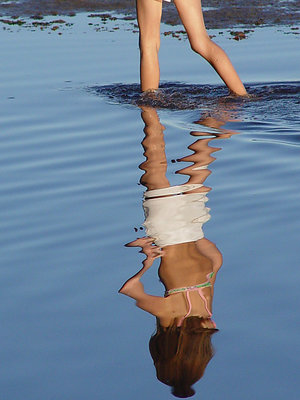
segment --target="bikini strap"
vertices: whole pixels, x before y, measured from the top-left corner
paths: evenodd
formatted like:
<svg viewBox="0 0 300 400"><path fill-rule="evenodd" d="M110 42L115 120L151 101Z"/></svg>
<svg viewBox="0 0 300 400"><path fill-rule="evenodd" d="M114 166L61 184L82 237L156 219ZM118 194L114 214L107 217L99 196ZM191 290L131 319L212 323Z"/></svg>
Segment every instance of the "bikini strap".
<svg viewBox="0 0 300 400"><path fill-rule="evenodd" d="M210 318L212 315L213 314L209 311L208 306L207 300L203 293L202 288L200 288L199 287L198 292L204 303L205 307L206 310L209 315Z"/></svg>
<svg viewBox="0 0 300 400"><path fill-rule="evenodd" d="M188 317L191 312L192 307L189 293L189 290L188 290L184 293L186 293L186 297L188 302L189 308L187 314L180 319L178 326L180 327L182 324L185 318Z"/></svg>
<svg viewBox="0 0 300 400"><path fill-rule="evenodd" d="M165 291L165 297L180 292L185 292L198 289L199 288L210 287L211 285L210 279L211 279L214 274L214 272L207 274L207 281L203 283L197 285L184 287L176 288L168 290Z"/></svg>
<svg viewBox="0 0 300 400"><path fill-rule="evenodd" d="M192 307L190 296L189 292L197 290L197 291L204 303L205 308L210 318L212 317L212 313L209 311L208 306L207 300L204 295L203 293L203 289L201 286L200 288L196 288L187 290L185 292L189 307L187 314L181 318L178 324L179 328L181 326L185 318L186 318L190 315ZM216 324L213 321L214 325Z"/></svg>
<svg viewBox="0 0 300 400"><path fill-rule="evenodd" d="M210 272L212 273L207 274L207 279L209 283L211 279L214 275L214 271Z"/></svg>

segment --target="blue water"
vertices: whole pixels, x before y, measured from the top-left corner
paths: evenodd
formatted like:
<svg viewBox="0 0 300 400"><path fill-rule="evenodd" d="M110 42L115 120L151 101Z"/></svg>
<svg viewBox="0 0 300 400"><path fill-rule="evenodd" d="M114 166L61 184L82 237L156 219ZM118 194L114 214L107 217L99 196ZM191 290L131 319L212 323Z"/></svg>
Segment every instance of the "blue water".
<svg viewBox="0 0 300 400"><path fill-rule="evenodd" d="M1 154L0 219L1 260L0 281L1 347L0 398L6 400L65 399L159 399L172 398L169 388L157 381L147 343L156 326L153 317L136 308L131 300L116 294L122 283L139 268L142 258L134 249L127 249L123 245L143 233L142 188L139 182L142 172L138 167L144 160L141 142L144 136L137 91L138 67L137 37L124 23L122 32L97 32L88 25L86 14L76 16L74 28L62 30L62 34L13 28L1 32L0 97ZM189 52L187 44L165 37L161 58L164 91L162 103L155 105L161 122L164 126L170 184L184 183L184 177L175 173L179 166L173 161L191 153L187 148L195 139L189 132L199 130L199 121L208 117L224 120L220 128L200 127L213 136L209 146L220 148L213 154L216 159L209 167L212 172L205 183L211 188L208 205L211 209L211 219L204 227L206 237L215 242L223 255L224 263L215 286L214 317L220 329L213 340L216 352L203 377L195 386L197 397L212 399L298 399L299 385L297 374L299 362L299 221L300 213L299 114L298 37L277 32L276 28L259 29L247 40L237 43L218 37L218 42L228 50L254 98L246 101L230 99L209 67ZM154 266L144 278L145 287L150 293L163 294ZM166 108L165 99L173 95L174 105ZM255 61L263 48L264 56L259 63Z"/></svg>

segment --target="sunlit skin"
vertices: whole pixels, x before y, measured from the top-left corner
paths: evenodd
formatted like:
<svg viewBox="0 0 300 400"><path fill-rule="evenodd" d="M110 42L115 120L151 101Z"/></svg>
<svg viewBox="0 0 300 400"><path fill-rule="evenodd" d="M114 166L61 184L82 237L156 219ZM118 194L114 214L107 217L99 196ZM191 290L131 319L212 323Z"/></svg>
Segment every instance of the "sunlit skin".
<svg viewBox="0 0 300 400"><path fill-rule="evenodd" d="M146 256L142 268L121 287L120 292L136 300L137 306L159 318L160 324L166 327L170 325L174 319L180 319L186 314L187 310L186 298L184 293L177 293L169 297L153 296L145 293L143 285L140 280L143 274L152 266L155 259L160 257L159 276L166 290L179 287L191 286L206 281L207 274L214 272L214 276L211 280L212 286L204 288L204 294L208 303L208 308L211 313L215 280L222 263L222 255L214 243L204 237L196 241L165 246L161 248L154 244L154 238L144 237L131 242L126 246L133 247L141 247L142 251ZM145 137L142 143L146 160L139 166L145 172L141 178L141 182L149 190L170 187L170 183L166 177L167 161L165 152L164 129L155 110L150 107L142 107L142 118L145 124ZM187 183L203 184L210 172L206 167L216 159L211 154L221 149L214 147L210 147L209 142L218 138L227 138L236 133L223 129L224 133L212 135L201 131L191 131L192 136L202 137L188 147L193 153L176 161L179 162L192 162L190 166L179 170L178 173L189 176ZM203 302L196 292L191 292L192 311L190 315L204 318L203 323L203 328L214 328L213 323L210 319ZM216 120L211 117L207 117L197 123L204 125L220 126L218 131L222 131L221 126L224 122ZM204 186L190 192L208 192L211 188Z"/></svg>
<svg viewBox="0 0 300 400"><path fill-rule="evenodd" d="M204 288L204 294L208 302L208 309L212 311L213 292L216 275L222 264L222 258L221 254L215 245L210 241L204 238L196 242L191 242L168 246L161 249L152 243L155 241L151 238L141 238L128 244L130 246L137 246L142 248L142 252L146 254L146 258L143 262L143 266L140 271L128 280L121 288L119 292L128 296L136 300L136 305L140 308L159 318L161 325L166 327L170 325L175 318L179 319L186 314L186 301L183 293L179 293L168 297L164 297L149 295L144 291L144 287L140 280L143 274L152 266L155 259L161 257L161 261L159 269L160 278L166 289L177 287L192 285L206 280L206 274L212 271L216 272L212 280L212 287ZM211 321L202 301L197 295L197 293L191 293L191 299L193 306L190 316L198 316L204 318L203 325L204 328L214 328L213 322Z"/></svg>
<svg viewBox="0 0 300 400"><path fill-rule="evenodd" d="M247 95L247 92L231 62L224 50L211 40L206 30L202 11L201 0L174 0L179 16L187 33L189 42L192 50L207 60L219 75L229 89L231 93L241 96ZM136 0L137 16L139 29L140 61L140 69L141 91L156 90L159 86L160 74L158 53L160 46L160 26L162 11L162 0Z"/></svg>

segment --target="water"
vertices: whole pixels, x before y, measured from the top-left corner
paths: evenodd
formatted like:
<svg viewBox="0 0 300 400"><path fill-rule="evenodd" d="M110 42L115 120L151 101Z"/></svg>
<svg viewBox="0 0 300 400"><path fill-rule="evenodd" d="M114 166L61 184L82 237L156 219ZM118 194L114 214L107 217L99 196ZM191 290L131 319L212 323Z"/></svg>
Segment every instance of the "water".
<svg viewBox="0 0 300 400"><path fill-rule="evenodd" d="M12 28L2 31L0 37L2 51L0 113L1 139L1 228L1 302L1 399L101 399L172 398L169 388L157 381L148 348L148 341L156 325L153 317L136 308L131 300L116 294L122 283L139 268L142 256L122 245L145 233L139 229L143 223L141 171L138 167L144 160L141 142L144 136L140 108L136 105L138 73L137 37L124 21L121 32L97 31L89 25L85 13L76 17L74 28L53 32ZM213 338L216 353L206 370L204 378L195 385L196 396L211 399L297 399L299 390L297 375L299 355L299 253L299 117L298 36L290 34L290 28L263 28L256 31L247 40L237 43L221 37L216 38L228 51L254 97L245 101L230 99L209 67L190 53L187 44L167 37L163 42L161 61L164 90L157 112L164 127L169 180L174 185L184 182L186 177L174 173L190 163L171 162L192 153L186 148L198 138L189 134L200 130L212 135L208 146L220 148L212 155L217 159L208 166L212 172L205 182L211 189L208 205L211 209L211 219L204 227L206 237L215 242L225 258L215 289L214 316L220 330ZM145 289L151 293L163 294L154 266L144 277ZM164 106L169 95L175 102L171 108ZM181 96L174 99L174 87ZM212 128L213 120L223 122Z"/></svg>

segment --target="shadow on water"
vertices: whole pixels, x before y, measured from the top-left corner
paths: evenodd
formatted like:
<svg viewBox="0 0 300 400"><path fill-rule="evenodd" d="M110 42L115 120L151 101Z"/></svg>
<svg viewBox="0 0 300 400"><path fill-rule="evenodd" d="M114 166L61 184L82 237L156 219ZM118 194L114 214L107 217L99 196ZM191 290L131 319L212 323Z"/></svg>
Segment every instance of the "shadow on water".
<svg viewBox="0 0 300 400"><path fill-rule="evenodd" d="M172 186L166 174L168 165L165 150L164 128L154 107L140 106L145 136L142 142L145 160L139 167L144 173L139 181L145 188L143 206L145 217L144 225L147 236L139 238L127 244L128 247L139 247L146 256L141 269L124 283L119 292L134 299L138 307L156 317L156 332L149 340L149 348L156 370L158 380L171 387L173 396L184 398L193 396L195 392L192 387L204 374L206 367L215 353L210 339L217 330L216 325L212 318L212 307L215 280L222 263L222 254L215 244L204 236L202 227L210 218L210 209L206 207L207 195L211 189L204 184L206 179L212 172L207 168L215 159L212 154L222 149L209 146L212 140L229 138L238 133L221 127L235 112L233 105L218 109L223 120L212 117L202 118L194 123L200 128L189 133L194 140L187 148L192 153L175 161L179 164L190 163L187 167L179 168L176 173L187 176L188 180L184 184ZM156 258L160 258L158 274L165 291L164 296L154 296L146 293L140 280L142 276L152 265ZM208 127L214 130L214 134L205 132Z"/></svg>

